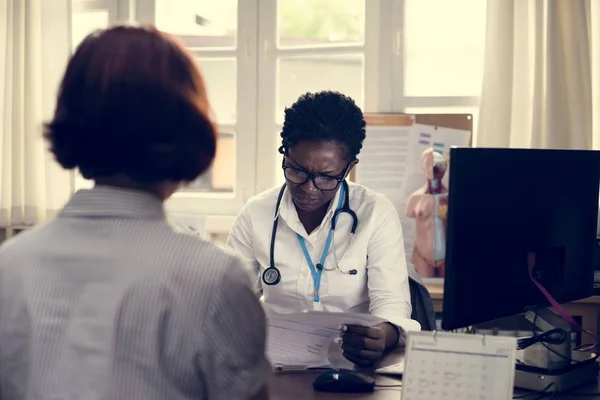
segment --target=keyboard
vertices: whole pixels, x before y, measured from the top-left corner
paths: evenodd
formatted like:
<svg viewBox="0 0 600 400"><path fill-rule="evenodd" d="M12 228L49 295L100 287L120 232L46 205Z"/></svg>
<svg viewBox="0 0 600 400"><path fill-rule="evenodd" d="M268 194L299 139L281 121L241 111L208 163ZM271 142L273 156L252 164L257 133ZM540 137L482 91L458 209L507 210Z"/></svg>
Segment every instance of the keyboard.
<svg viewBox="0 0 600 400"><path fill-rule="evenodd" d="M374 372L378 374L399 376L403 375L404 369L404 361L401 361L401 362L384 367L379 368L374 371Z"/></svg>

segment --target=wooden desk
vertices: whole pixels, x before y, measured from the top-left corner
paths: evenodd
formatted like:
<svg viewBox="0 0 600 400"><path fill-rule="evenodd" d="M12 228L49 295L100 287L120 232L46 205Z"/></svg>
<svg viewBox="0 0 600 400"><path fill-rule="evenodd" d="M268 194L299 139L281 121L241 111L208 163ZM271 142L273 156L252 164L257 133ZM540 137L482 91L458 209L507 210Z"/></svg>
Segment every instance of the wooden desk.
<svg viewBox="0 0 600 400"><path fill-rule="evenodd" d="M337 399L366 400L401 400L401 387L385 388L376 388L373 393L352 394L340 393L327 393L315 391L312 386L313 379L321 372L291 372L274 374L270 381L270 390L271 400L333 400ZM332 365L338 368L347 368L352 365L340 355L338 347L332 346L329 351L329 355ZM366 370L362 372L372 374L375 378L377 384L388 385L401 385L400 379L374 374L370 371ZM403 356L403 350L399 349L386 357L380 365L384 366L399 362ZM600 396L577 396L570 394L557 395L554 399L575 400L583 399L600 400ZM574 392L587 394L600 392L600 383L597 382L578 389ZM527 392L515 390L515 396L526 394ZM525 399L538 398L535 394L521 398Z"/></svg>
<svg viewBox="0 0 600 400"><path fill-rule="evenodd" d="M600 331L599 322L600 324L600 296L593 296L587 298L563 305L563 306L568 313L573 316L580 316L582 320L582 328L591 332L597 336ZM434 308L436 312L442 312L443 308L443 285L435 284L437 285L426 285L432 297ZM585 340L589 341L589 337Z"/></svg>

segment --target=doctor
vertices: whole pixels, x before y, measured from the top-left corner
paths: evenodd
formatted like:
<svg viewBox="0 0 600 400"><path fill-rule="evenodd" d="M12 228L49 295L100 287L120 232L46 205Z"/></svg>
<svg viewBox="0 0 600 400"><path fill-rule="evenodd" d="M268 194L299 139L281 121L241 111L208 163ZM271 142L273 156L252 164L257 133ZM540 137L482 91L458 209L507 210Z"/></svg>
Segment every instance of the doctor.
<svg viewBox="0 0 600 400"><path fill-rule="evenodd" d="M402 230L396 209L386 197L359 185L347 182L346 178L355 165L365 136L365 123L362 112L352 99L337 92L326 91L302 95L285 113L280 151L283 155L282 168L286 183L262 193L249 200L236 219L227 244L253 267L251 273L255 280L255 289L269 312L286 313L310 310L369 313L390 321L371 328L347 325L342 327L342 352L347 359L361 366L370 365L379 360L386 350L404 343L405 331L421 329L419 323L411 319L411 305Z"/></svg>

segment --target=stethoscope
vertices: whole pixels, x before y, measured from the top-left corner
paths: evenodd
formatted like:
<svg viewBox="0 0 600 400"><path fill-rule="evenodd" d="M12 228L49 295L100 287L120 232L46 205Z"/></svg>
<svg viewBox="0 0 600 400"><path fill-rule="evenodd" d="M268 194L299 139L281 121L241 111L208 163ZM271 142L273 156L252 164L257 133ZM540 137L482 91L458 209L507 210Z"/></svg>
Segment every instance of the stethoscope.
<svg viewBox="0 0 600 400"><path fill-rule="evenodd" d="M351 275L355 275L359 272L355 269L351 269L347 271L342 270L339 266L351 245L358 223L358 219L356 214L349 206L349 192L348 183L344 180L342 183L341 191L336 209L331 220L331 225L327 239L319 262L315 265L312 260L302 236L297 234L298 240L312 273L315 292L314 297L314 302L319 302L319 292L321 275L323 270L332 271L336 269L342 273ZM281 279L281 273L275 265L274 255L275 243L279 217L279 209L286 187L284 183L279 193L276 204L270 246L270 266L262 273L262 281L267 285L275 285L279 283ZM334 233L336 228L338 216L343 213L347 213L352 217L351 236L347 246L339 262L336 257L335 250L335 242ZM331 268L326 268L325 263L332 241L334 246L335 267Z"/></svg>

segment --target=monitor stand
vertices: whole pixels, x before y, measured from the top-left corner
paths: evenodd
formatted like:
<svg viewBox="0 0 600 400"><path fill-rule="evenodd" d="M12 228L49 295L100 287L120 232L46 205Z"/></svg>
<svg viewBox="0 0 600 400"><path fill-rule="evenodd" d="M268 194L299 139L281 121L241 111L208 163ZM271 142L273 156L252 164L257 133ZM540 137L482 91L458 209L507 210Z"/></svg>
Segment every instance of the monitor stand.
<svg viewBox="0 0 600 400"><path fill-rule="evenodd" d="M595 353L588 352L572 351L571 340L572 328L556 314L545 307L534 312L528 311L525 316L531 323L536 325L539 330L546 331L557 328L565 330L567 334L567 338L563 344L546 344L546 347L538 343L522 351L516 366L515 381L515 387L529 390L540 391L544 390L561 392L569 390L590 382L597 380L599 368Z"/></svg>

